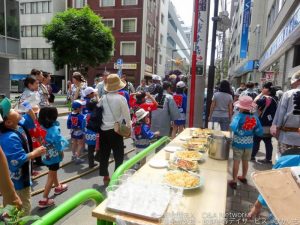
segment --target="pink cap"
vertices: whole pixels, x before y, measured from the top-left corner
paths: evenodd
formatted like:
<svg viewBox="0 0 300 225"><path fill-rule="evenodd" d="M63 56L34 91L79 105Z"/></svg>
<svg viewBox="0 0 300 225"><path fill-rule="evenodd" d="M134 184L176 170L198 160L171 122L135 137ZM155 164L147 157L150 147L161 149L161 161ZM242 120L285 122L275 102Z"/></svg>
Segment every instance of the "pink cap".
<svg viewBox="0 0 300 225"><path fill-rule="evenodd" d="M239 108L251 111L252 109L253 111L256 107L256 104L254 103L252 98L249 96L242 96L240 97L239 98L239 99L234 105Z"/></svg>

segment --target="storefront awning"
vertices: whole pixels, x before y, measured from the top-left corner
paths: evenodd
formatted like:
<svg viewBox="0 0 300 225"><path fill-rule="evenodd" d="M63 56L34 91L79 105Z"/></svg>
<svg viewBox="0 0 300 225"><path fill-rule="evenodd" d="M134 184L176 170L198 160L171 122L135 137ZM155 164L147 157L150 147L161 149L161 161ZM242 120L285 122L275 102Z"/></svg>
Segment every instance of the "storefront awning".
<svg viewBox="0 0 300 225"><path fill-rule="evenodd" d="M249 60L240 67L234 71L234 77L239 77L243 75L244 74L246 74L253 71L256 67L257 69L257 61L255 60Z"/></svg>
<svg viewBox="0 0 300 225"><path fill-rule="evenodd" d="M25 79L28 75L29 74L10 74L10 80L21 80Z"/></svg>

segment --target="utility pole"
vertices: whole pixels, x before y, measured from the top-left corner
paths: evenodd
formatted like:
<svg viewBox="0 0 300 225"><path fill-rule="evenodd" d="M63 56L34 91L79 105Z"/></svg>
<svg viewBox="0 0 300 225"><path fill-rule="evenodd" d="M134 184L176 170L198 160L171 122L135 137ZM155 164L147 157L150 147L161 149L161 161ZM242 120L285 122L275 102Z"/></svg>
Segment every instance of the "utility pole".
<svg viewBox="0 0 300 225"><path fill-rule="evenodd" d="M219 0L214 0L214 17L212 18L213 22L212 38L211 49L211 56L209 69L208 76L208 83L207 94L206 105L205 124L206 129L208 126L208 121L210 109L211 104L213 95L214 88L215 68L215 57L217 29L217 25L219 18L218 16Z"/></svg>

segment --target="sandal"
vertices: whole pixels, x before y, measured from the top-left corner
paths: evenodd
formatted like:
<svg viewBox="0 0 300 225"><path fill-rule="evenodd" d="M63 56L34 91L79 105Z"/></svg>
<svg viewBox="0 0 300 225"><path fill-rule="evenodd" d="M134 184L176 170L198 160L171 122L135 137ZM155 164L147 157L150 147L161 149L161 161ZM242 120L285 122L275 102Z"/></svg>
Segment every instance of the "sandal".
<svg viewBox="0 0 300 225"><path fill-rule="evenodd" d="M242 177L243 176L239 176L237 177L240 182L244 184L247 184L247 179Z"/></svg>
<svg viewBox="0 0 300 225"><path fill-rule="evenodd" d="M55 187L54 192L55 195L59 195L68 190L68 186L65 184L61 184L57 187Z"/></svg>
<svg viewBox="0 0 300 225"><path fill-rule="evenodd" d="M232 180L228 182L228 185L233 189L237 189L237 182L236 182Z"/></svg>
<svg viewBox="0 0 300 225"><path fill-rule="evenodd" d="M39 201L38 203L38 207L41 209L43 209L51 206L55 204L54 200L52 199L46 198L44 199Z"/></svg>
<svg viewBox="0 0 300 225"><path fill-rule="evenodd" d="M104 185L107 186L109 185L110 181L110 177L108 176L104 176L103 181Z"/></svg>

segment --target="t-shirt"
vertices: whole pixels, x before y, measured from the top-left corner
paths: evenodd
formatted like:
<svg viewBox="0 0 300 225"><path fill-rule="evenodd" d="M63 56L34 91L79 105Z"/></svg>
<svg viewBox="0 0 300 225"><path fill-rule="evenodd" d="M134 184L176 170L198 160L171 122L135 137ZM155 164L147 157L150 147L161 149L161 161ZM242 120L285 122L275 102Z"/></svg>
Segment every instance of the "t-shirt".
<svg viewBox="0 0 300 225"><path fill-rule="evenodd" d="M233 103L233 100L232 95L231 95L227 93L221 92L217 92L213 95L213 99L212 100L216 102L216 105L212 114L212 117L220 117L225 118L229 117L229 113L228 115L229 109L229 105Z"/></svg>

